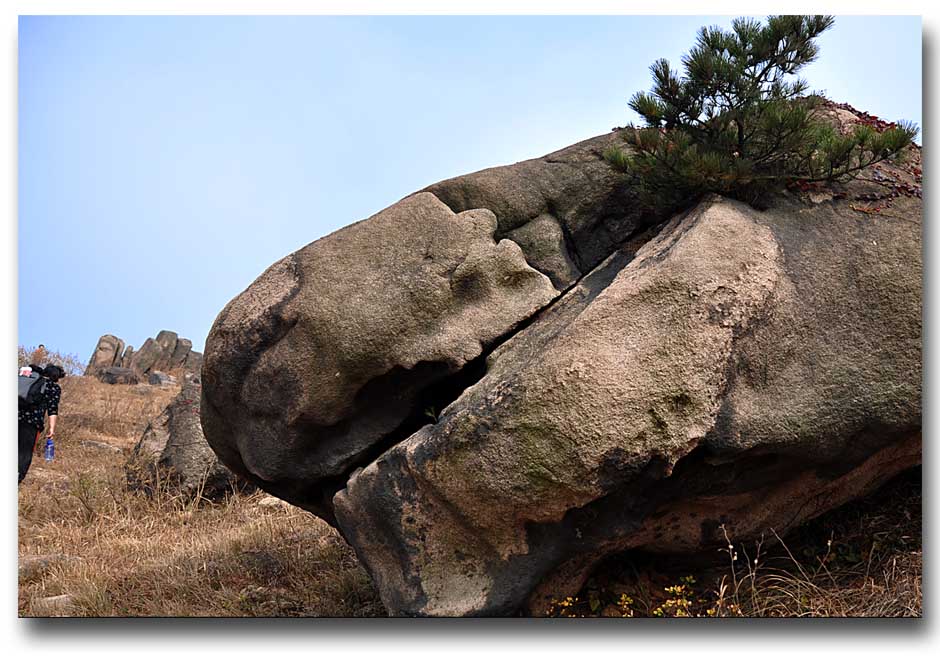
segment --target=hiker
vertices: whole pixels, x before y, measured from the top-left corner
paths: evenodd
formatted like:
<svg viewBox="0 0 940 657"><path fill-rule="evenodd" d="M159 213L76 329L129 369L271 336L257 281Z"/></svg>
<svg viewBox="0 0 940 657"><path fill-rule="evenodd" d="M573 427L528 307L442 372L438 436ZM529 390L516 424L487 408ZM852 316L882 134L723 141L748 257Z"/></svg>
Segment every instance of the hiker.
<svg viewBox="0 0 940 657"><path fill-rule="evenodd" d="M57 382L64 376L64 370L56 365L49 365L44 368L34 365L29 366L48 381L40 397L35 403L20 409L18 415L18 482L22 482L31 464L36 442L44 428L44 415L49 414L49 429L46 436L54 439L61 389Z"/></svg>

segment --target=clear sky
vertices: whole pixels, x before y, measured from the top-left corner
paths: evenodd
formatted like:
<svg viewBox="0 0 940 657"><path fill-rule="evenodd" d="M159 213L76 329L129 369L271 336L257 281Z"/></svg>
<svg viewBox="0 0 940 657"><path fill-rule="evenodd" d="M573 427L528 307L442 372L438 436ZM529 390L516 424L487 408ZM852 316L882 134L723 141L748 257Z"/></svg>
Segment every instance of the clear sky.
<svg viewBox="0 0 940 657"><path fill-rule="evenodd" d="M162 329L175 330L201 350L212 322L223 306L277 259L345 225L368 216L435 180L536 156L635 120L625 104L631 93L650 87L648 65L661 56L677 64L702 24L730 25L730 16L422 17L106 17L34 16L19 18L18 82L19 341L89 357L100 334L113 333L136 347ZM821 57L803 73L814 89L889 120L909 119L921 126L921 22L919 17L838 17L834 28L820 38Z"/></svg>

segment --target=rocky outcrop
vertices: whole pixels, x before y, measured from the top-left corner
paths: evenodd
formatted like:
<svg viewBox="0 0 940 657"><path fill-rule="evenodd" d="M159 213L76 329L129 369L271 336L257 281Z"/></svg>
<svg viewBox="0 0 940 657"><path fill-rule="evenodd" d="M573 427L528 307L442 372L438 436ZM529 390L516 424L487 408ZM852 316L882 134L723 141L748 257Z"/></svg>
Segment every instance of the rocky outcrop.
<svg viewBox="0 0 940 657"><path fill-rule="evenodd" d="M106 368L100 369L96 371L95 376L104 383L113 384L128 384L135 385L139 383L140 379L136 371L129 368L111 366Z"/></svg>
<svg viewBox="0 0 940 657"><path fill-rule="evenodd" d="M109 334L100 337L98 342L86 368L85 375L95 375L101 370L114 366L121 367L123 362L122 355L124 351L124 343L121 339Z"/></svg>
<svg viewBox="0 0 940 657"><path fill-rule="evenodd" d="M203 354L190 349L183 358L181 362L181 366L184 372L200 375L203 363Z"/></svg>
<svg viewBox="0 0 940 657"><path fill-rule="evenodd" d="M162 354L162 350L161 345L151 338L147 338L138 350L134 354L129 366L142 373L149 373L156 365Z"/></svg>
<svg viewBox="0 0 940 657"><path fill-rule="evenodd" d="M246 488L246 484L221 463L204 438L199 417L201 385L198 377L188 375L179 393L160 415L148 424L128 460L126 468L129 483L135 488L150 489L159 483L185 495L191 496L197 494L209 499L221 497L233 490Z"/></svg>
<svg viewBox="0 0 940 657"><path fill-rule="evenodd" d="M599 155L611 137L600 137L543 158L437 183L371 218L319 240L275 264L222 311L207 338L202 415L206 438L225 463L266 491L327 518L339 528L374 578L387 608L394 615L497 615L544 608L545 600L575 591L599 558L627 548L689 553L723 544L725 532L742 541L774 528L779 533L861 494L921 459L921 204L917 196L898 195L887 213L867 212L855 201L884 186L861 181L830 190L787 193L761 212L718 196L660 224L633 211L630 181L614 177ZM909 177L912 167L883 167L880 176Z"/></svg>
<svg viewBox="0 0 940 657"><path fill-rule="evenodd" d="M174 347L167 360L167 369L172 370L182 367L192 349L192 343L189 339L183 338L178 338ZM198 367L195 372L199 371Z"/></svg>
<svg viewBox="0 0 940 657"><path fill-rule="evenodd" d="M178 335L174 332L166 330L162 330L158 334L155 339L156 350L159 355L155 364L155 369L168 369L173 354L176 348L178 340Z"/></svg>
<svg viewBox="0 0 940 657"><path fill-rule="evenodd" d="M149 380L151 374L155 374L159 377L166 377L170 372L200 375L202 365L202 353L192 351L192 342L188 339L179 337L175 332L163 330L154 338L148 338L137 352L130 344L125 348L123 340L112 335L105 335L100 338L84 375L96 376L103 381L110 383L136 383L140 380ZM123 371L128 370L130 374Z"/></svg>

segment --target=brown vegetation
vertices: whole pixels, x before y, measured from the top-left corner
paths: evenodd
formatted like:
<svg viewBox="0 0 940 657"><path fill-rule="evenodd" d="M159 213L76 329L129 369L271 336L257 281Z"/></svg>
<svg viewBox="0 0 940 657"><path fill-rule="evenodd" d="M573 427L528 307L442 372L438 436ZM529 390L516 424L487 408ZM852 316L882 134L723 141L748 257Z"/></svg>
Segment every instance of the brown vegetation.
<svg viewBox="0 0 940 657"><path fill-rule="evenodd" d="M762 542L743 544L731 541L713 557L703 554L697 564L683 558L634 553L622 554L605 562L577 596L557 601L552 613L557 616L712 617L914 617L922 616L921 469L917 468L899 476L872 495L821 516L784 538L770 530Z"/></svg>
<svg viewBox="0 0 940 657"><path fill-rule="evenodd" d="M44 349L40 350L39 346L33 347L27 347L19 344L18 349L18 367L22 367L30 364L36 364L40 365L53 364L61 366L67 375L79 375L83 373L85 368L85 364L77 354L71 354L55 351L51 351Z"/></svg>
<svg viewBox="0 0 940 657"><path fill-rule="evenodd" d="M261 493L232 495L220 503L180 498L163 487L150 496L127 488L123 466L148 420L159 414L177 391L174 387L111 386L87 377L68 377L64 381L55 461L47 463L38 454L19 492L20 616L47 615L49 606L43 599L63 595L70 596L58 613L74 616L346 616L385 615L371 584L350 549L332 528L307 512L276 501Z"/></svg>
<svg viewBox="0 0 940 657"><path fill-rule="evenodd" d="M67 377L64 381L56 459L48 464L38 455L19 491L19 615L126 616L382 616L386 613L368 577L345 542L330 526L308 513L260 493L234 494L219 503L181 498L162 486L151 496L127 488L123 465L148 420L159 414L177 392L176 387L106 385L88 377ZM921 616L921 494L919 469L898 478L875 495L821 517L779 543L771 534L762 545L735 545L718 554L718 560L699 564L636 553L618 556L603 565L578 596L557 602L555 616ZM43 599L64 595L53 613Z"/></svg>

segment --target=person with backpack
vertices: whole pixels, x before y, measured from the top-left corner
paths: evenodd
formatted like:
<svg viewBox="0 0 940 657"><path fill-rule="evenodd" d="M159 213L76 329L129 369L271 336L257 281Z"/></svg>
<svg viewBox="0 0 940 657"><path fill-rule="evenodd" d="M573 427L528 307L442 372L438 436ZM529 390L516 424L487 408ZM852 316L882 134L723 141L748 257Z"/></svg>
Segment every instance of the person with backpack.
<svg viewBox="0 0 940 657"><path fill-rule="evenodd" d="M57 382L64 376L64 370L56 365L49 365L44 368L31 364L29 368L40 376L33 381L28 383L28 390L20 392L18 420L18 482L22 482L30 467L36 442L44 428L44 416L48 413L49 425L47 437L54 438L61 390Z"/></svg>

